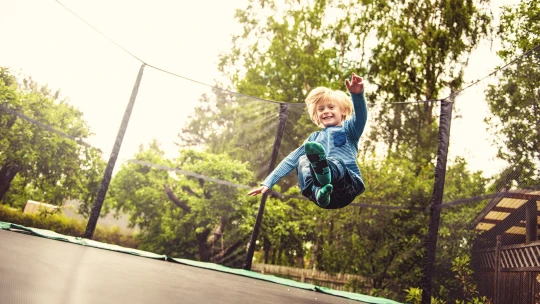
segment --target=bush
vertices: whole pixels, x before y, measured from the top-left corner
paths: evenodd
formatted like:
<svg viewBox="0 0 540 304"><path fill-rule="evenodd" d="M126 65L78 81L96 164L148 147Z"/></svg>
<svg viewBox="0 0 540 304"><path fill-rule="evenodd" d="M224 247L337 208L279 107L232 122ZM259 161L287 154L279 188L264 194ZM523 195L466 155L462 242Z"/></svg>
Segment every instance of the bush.
<svg viewBox="0 0 540 304"><path fill-rule="evenodd" d="M484 296L480 296L477 290L477 286L473 283L472 278L473 271L470 268L470 259L467 255L462 257L456 257L452 263L452 271L456 273L455 277L458 281L462 289L464 299L455 301L456 304L492 304L491 300ZM407 293L406 299L407 303L420 304L421 302L422 293L420 288L412 287L404 291ZM446 301L432 297L431 304L446 304Z"/></svg>
<svg viewBox="0 0 540 304"><path fill-rule="evenodd" d="M10 207L6 205L0 205L0 221L16 224L31 228L36 228L50 230L60 234L76 237L82 237L86 228L86 223L81 221L58 214L51 213L31 214L25 214L19 209ZM127 235L121 232L119 227L105 228L98 225L94 233L93 240L105 243L117 245L124 247L138 249L140 241L137 239L137 235Z"/></svg>

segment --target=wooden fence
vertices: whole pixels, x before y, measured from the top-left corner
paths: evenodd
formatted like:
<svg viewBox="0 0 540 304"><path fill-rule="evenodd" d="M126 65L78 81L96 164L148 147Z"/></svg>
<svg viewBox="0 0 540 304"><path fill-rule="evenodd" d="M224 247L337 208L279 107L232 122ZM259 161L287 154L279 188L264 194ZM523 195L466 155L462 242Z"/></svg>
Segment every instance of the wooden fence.
<svg viewBox="0 0 540 304"><path fill-rule="evenodd" d="M477 250L473 252L473 259L472 263L478 284L478 289L480 293L492 299L495 304L521 304L540 303L540 241L532 242L528 244L522 244L505 246L501 246L499 240L496 247L492 248Z"/></svg>
<svg viewBox="0 0 540 304"><path fill-rule="evenodd" d="M337 290L349 291L353 292L360 289L365 291L368 287L367 280L361 276L349 274L338 274L332 275L322 271L274 265L253 263L251 270L254 271L265 274L273 275L294 280L300 282L312 284L323 287L331 288Z"/></svg>

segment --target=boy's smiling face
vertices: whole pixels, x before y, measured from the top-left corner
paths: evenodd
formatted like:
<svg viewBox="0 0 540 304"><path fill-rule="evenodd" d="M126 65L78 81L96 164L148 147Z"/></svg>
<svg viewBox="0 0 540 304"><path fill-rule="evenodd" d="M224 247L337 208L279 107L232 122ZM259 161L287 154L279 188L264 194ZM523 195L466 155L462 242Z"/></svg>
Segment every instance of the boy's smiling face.
<svg viewBox="0 0 540 304"><path fill-rule="evenodd" d="M340 108L336 103L332 102L321 104L317 107L317 113L320 123L326 127L333 126L340 126L343 122L343 118L344 116Z"/></svg>

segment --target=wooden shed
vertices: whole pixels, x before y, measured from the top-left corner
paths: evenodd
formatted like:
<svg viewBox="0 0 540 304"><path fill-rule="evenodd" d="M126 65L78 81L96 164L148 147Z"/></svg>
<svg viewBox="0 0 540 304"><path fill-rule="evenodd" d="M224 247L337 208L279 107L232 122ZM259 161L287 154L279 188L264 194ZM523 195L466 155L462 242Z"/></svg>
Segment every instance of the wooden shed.
<svg viewBox="0 0 540 304"><path fill-rule="evenodd" d="M472 265L480 294L492 299L495 304L521 304L540 303L540 240L538 242L540 190L511 190L504 192L492 199L475 220L474 226L480 233L473 246Z"/></svg>

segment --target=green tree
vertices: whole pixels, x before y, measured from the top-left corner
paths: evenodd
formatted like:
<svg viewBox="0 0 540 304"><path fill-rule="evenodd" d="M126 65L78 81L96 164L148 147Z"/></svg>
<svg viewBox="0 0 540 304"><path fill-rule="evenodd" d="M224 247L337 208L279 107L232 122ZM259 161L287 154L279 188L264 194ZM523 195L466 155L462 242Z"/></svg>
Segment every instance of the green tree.
<svg viewBox="0 0 540 304"><path fill-rule="evenodd" d="M4 111L0 111L0 133L2 134L0 158L0 198L6 204L21 206L29 199L60 205L68 198L80 200L84 202L92 201L97 190L98 182L105 163L100 158L100 152L63 137ZM68 104L66 100L59 99L59 92L52 93L46 86L40 86L30 78L24 79L22 84L18 84L16 79L7 68L0 68L0 103L5 107L14 110L81 141L89 137L91 133L79 110Z"/></svg>
<svg viewBox="0 0 540 304"><path fill-rule="evenodd" d="M343 90L342 80L353 71L365 76L371 84L367 100L383 104L370 109L370 126L373 131L368 137L364 135L360 155L371 161L361 161L360 165L368 190L359 198L360 202L424 208L429 204L433 189L433 176L437 142L436 102L402 105L391 104L397 102L440 98L461 86L468 55L488 32L489 19L485 1L421 1L417 2L391 1L315 1L286 1L278 5L273 1L251 1L246 9L237 11L237 19L244 29L242 34L234 37L232 50L221 57L220 68L235 90L264 99L301 103L310 89L320 85ZM261 237L266 261L299 266L294 254L301 251L315 267L326 271L356 273L371 279L371 293L381 295L388 293L400 296L407 283L420 283L423 242L427 221L426 213L410 210L385 212L373 209L347 207L343 210L330 211L307 207L311 203L290 198L284 202L270 201L263 223ZM239 159L249 161L259 180L267 174L266 170L258 171L269 158L273 136L255 137L263 128L241 129L252 121L265 120L260 114L239 112L235 107L240 106L238 95L227 98L206 98L204 107L193 118L193 124L184 130L185 134L197 134L192 138L195 142L225 151L258 151L254 153L238 154ZM282 157L300 145L310 132L317 130L305 113L299 111L290 116L286 131L287 139L280 149ZM453 197L463 196L468 186L477 190L484 185L475 174L467 171L465 162L456 165L456 176L463 176L464 180L451 179ZM289 180L280 183L282 192L297 191L293 173ZM457 238L446 241L447 246L460 246ZM381 148L387 153L380 159L373 156ZM456 216L455 225L464 224ZM441 279L452 280L452 274ZM276 225L288 219L288 224ZM257 152L266 147L266 153Z"/></svg>
<svg viewBox="0 0 540 304"><path fill-rule="evenodd" d="M500 58L507 62L527 53L515 63L505 68L500 76L496 85L491 85L486 92L486 99L494 116L487 119L495 136L495 142L499 148L498 157L507 161L509 165L499 176L494 190L511 187L515 181L519 188L529 188L536 187L540 179L540 108L540 90L538 86L540 82L540 24L540 5L538 1L528 0L523 0L517 7L508 6L504 8L498 33L504 47L499 53Z"/></svg>
<svg viewBox="0 0 540 304"><path fill-rule="evenodd" d="M252 1L246 9L237 11L236 18L243 27L243 33L234 37L231 51L221 56L219 68L232 83L235 91L263 99L302 104L308 92L317 85L343 89L344 75L350 73L339 59L333 46L327 44L331 30L324 21L325 11L331 2L317 0L300 4L294 1L288 1L278 8L274 1ZM256 178L260 180L268 173L268 166L278 122L279 105L232 94L215 91L215 100L203 97L204 104L194 116L190 125L183 130L184 134L219 134L211 137L198 136L194 138L200 143L210 146L211 151L225 147L224 151L236 159L248 161L256 173ZM303 142L309 133L317 129L306 114L304 107L296 107L290 106L288 120L278 162ZM283 182L284 191L295 184L294 178L290 177ZM245 153L246 147L251 153Z"/></svg>
<svg viewBox="0 0 540 304"><path fill-rule="evenodd" d="M470 257L473 243L479 232L471 229L470 225L482 210L488 202L488 200L484 200L471 203L463 204L442 209L438 238L435 270L435 274L433 284L434 295L450 302L456 300L463 300L466 296L462 291L462 286L454 278L452 261L458 257ZM444 202L454 201L460 198L469 197L486 194L487 186L491 179L484 177L481 171L471 172L465 159L457 157L448 168L446 173Z"/></svg>
<svg viewBox="0 0 540 304"><path fill-rule="evenodd" d="M470 53L478 44L480 40L487 32L490 20L486 6L486 1L455 0L451 1L441 0L433 1L378 1L379 5L375 9L384 11L376 31L377 44L373 49L373 55L369 62L369 75L377 85L375 100L388 103L407 101L440 99L445 92L458 90L463 81L463 75ZM406 107L383 107L375 119L379 122L375 127L372 138L384 138L389 150L398 152L401 156L410 158L419 165L432 161L435 157L433 146L437 143L437 126L434 111L438 103L427 102L415 104L414 108Z"/></svg>
<svg viewBox="0 0 540 304"><path fill-rule="evenodd" d="M306 199L302 199L299 189L296 186L285 193L289 198L284 200L276 198L270 198L266 206L264 218L261 227L259 239L263 240L260 247L263 251L262 260L258 262L304 268L314 269L316 265L316 256L312 253L317 251L317 238L320 233L320 227L317 227L320 223L325 211Z"/></svg>
<svg viewBox="0 0 540 304"><path fill-rule="evenodd" d="M14 164L6 165L5 162L7 161L12 139L11 139L13 131L12 131L17 120L17 117L9 114L3 111L0 111L0 160L3 164L0 171L0 175L2 178L0 184L0 199L2 199L10 188L11 182L17 174L19 169L18 165ZM20 104L16 79L7 68L0 68L0 102L3 106L7 106L8 102Z"/></svg>
<svg viewBox="0 0 540 304"><path fill-rule="evenodd" d="M361 161L363 175L368 184L370 190L359 197L359 202L378 205L412 207L409 209L401 209L397 210L359 207L350 207L332 212L325 212L318 240L319 246L317 261L317 268L333 273L348 273L360 275L366 278L366 285L357 291L377 296L397 298L402 295L402 289L409 284L414 286L421 278L421 260L423 244L423 234L428 220L427 215L421 208L425 203L422 199L432 186L430 179L418 179L414 170L415 164L404 158L387 157L383 159L366 158ZM427 169L421 176L430 176ZM420 210L413 209L420 206Z"/></svg>
<svg viewBox="0 0 540 304"><path fill-rule="evenodd" d="M349 74L339 59L334 47L327 44L330 38L331 31L324 19L328 9L334 6L333 1L313 0L304 2L292 1L286 1L277 5L275 1L251 1L248 7L244 10L237 10L236 18L243 27L243 34L233 37L234 44L230 52L221 56L220 69L231 80L238 91L249 95L278 101L302 103L307 93L316 86L327 86L335 88L343 88L343 74Z"/></svg>
<svg viewBox="0 0 540 304"><path fill-rule="evenodd" d="M235 251L247 241L248 233L242 229L243 225L251 210L244 190L233 187L179 174L173 175L163 170L132 163L126 163L113 179L106 202L107 208L129 214L130 225L137 225L141 230L140 236L142 249L163 253L172 256L236 265L243 258ZM157 143L153 142L146 150L142 146L135 159L170 167L174 167L238 184L244 184L251 178L251 174L242 163L230 160L226 155L183 150L175 161L166 160ZM216 251L219 238L223 238L224 248Z"/></svg>
<svg viewBox="0 0 540 304"><path fill-rule="evenodd" d="M415 171L416 164L406 158L386 157L382 160L368 158L361 160L361 166L370 190L358 198L359 202L389 206L411 207L408 209L401 209L353 207L332 211L324 210L316 216L319 221L313 228L317 236L316 242L318 246L316 263L318 269L334 273L348 273L360 275L367 279L365 285L356 291L398 299L405 297L403 290L409 286L419 286L422 275L422 262L425 232L429 219L424 199L427 194L432 192L433 185L430 179L434 167L426 168L418 178ZM436 273L434 284L434 294L446 300L460 295L455 293L459 288L452 272L450 262L457 256L469 254L475 232L470 230L468 225L482 208L481 204L456 206L444 209L437 248ZM465 161L459 158L448 168L447 177L448 187L445 191L446 199L452 199L484 192L488 180L482 177L481 172L470 172Z"/></svg>
<svg viewBox="0 0 540 304"><path fill-rule="evenodd" d="M225 153L235 160L248 161L253 171L259 171L258 178L268 173L268 166L278 125L279 105L246 98L215 89L213 96L205 95L201 97L201 105L195 109L195 113L180 135L181 139L181 147L203 147L212 153ZM294 125L288 122L288 126Z"/></svg>
<svg viewBox="0 0 540 304"><path fill-rule="evenodd" d="M490 21L484 1L426 1L405 3L401 1L330 1L314 0L306 2L286 1L278 6L275 1L251 1L246 9L237 11L237 19L244 29L243 33L234 37L232 50L221 57L220 70L230 79L236 91L261 98L301 103L311 88L321 85L343 90L343 79L353 71L366 75L376 90L368 99L385 103L440 98L442 90L453 91L460 87L468 56L486 33ZM371 141L374 148L379 143L385 144L389 152L399 152L402 157L409 157L419 165L431 162L436 156L437 126L434 113L437 103L421 103L413 106L383 106L370 114L377 123L372 125ZM206 111L198 112L192 120L201 130L229 130L233 134L254 117L247 115L244 119L230 117L230 111L221 110L207 115L213 119L201 120ZM287 133L291 138L280 147L284 151L292 151L316 128L301 111L295 111L289 120L296 123L287 126ZM243 147L246 141L245 135L239 140L224 136L232 146ZM254 168L260 168L261 160L268 156L242 160L255 161ZM235 121L228 129L214 123L222 121ZM194 124L184 130L186 134L194 133ZM284 185L286 189L295 183L290 178ZM272 136L265 136L266 146L270 146ZM256 176L262 178L265 172ZM417 173L423 170L418 166Z"/></svg>

